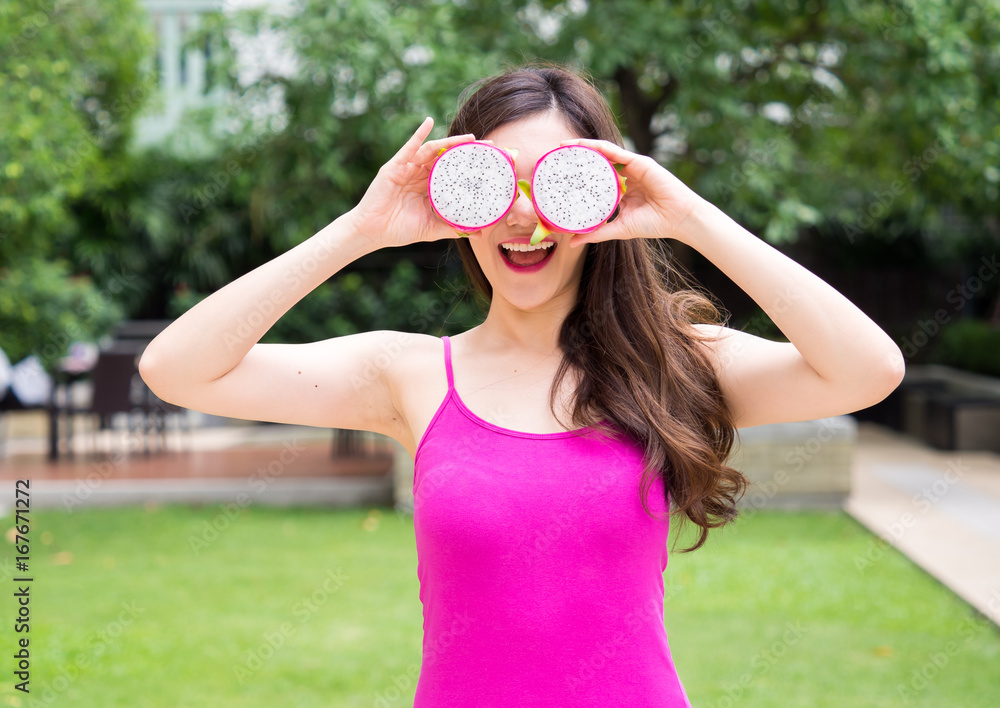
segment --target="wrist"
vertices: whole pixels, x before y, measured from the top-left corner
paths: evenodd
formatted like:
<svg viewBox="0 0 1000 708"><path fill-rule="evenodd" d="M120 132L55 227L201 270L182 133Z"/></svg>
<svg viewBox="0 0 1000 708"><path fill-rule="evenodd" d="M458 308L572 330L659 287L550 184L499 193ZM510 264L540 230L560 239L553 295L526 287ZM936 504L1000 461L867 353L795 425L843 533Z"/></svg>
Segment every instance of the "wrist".
<svg viewBox="0 0 1000 708"><path fill-rule="evenodd" d="M713 228L713 223L717 223L721 210L706 199L699 198L694 206L675 228L673 238L692 247L701 239L702 235Z"/></svg>
<svg viewBox="0 0 1000 708"><path fill-rule="evenodd" d="M351 209L335 219L334 223L338 223L340 227L344 230L345 234L352 238L364 238L364 233L359 220L355 211Z"/></svg>
<svg viewBox="0 0 1000 708"><path fill-rule="evenodd" d="M369 229L366 228L363 220L357 213L354 208L339 216L334 222L342 229L346 237L353 242L367 244L371 251L378 250L384 246L376 241L372 236Z"/></svg>
<svg viewBox="0 0 1000 708"><path fill-rule="evenodd" d="M376 251L381 247L370 240L359 228L356 219L348 212L336 218L314 236L311 240L315 243L315 254L319 257L323 257L333 251L342 252L348 256L350 262Z"/></svg>

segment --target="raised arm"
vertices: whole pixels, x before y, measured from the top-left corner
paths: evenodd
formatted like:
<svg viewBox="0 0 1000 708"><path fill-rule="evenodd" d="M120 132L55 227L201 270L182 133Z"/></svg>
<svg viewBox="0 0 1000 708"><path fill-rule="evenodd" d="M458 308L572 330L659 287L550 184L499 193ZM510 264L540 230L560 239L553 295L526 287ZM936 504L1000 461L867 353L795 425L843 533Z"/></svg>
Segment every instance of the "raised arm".
<svg viewBox="0 0 1000 708"><path fill-rule="evenodd" d="M140 375L154 393L165 401L215 415L255 420L374 431L397 438L406 429L393 390L392 367L410 334L376 330L304 344L262 344L258 342L281 316L317 286L360 257L381 248L401 246L411 242L455 237L455 233L432 213L426 199L426 167L443 147L470 140L473 136L458 136L424 143L434 123L428 118L390 161L383 166L358 205L307 240L216 291L174 321L146 347L139 364Z"/></svg>
<svg viewBox="0 0 1000 708"><path fill-rule="evenodd" d="M140 375L154 393L167 402L214 415L252 420L376 431L390 435L399 420L383 370L366 370L382 350L399 346L391 340L401 335L394 331L369 332L304 344L260 344L259 340L285 312L326 279L360 257L375 250L374 244L356 231L347 217L341 217L306 241L221 288L175 320L147 346L139 363Z"/></svg>
<svg viewBox="0 0 1000 708"><path fill-rule="evenodd" d="M730 328L713 325L698 325L699 330L714 337L705 343L713 357L723 393L739 427L813 419L857 411L883 400L902 380L906 366L900 349L877 324L825 281L746 230L718 208L695 193L650 157L640 156L605 141L571 141L598 149L614 162L624 165L622 172L629 180L629 188L618 219L585 236L574 236L569 245L615 238L674 238L696 249L746 292L767 313L790 342L774 342Z"/></svg>
<svg viewBox="0 0 1000 708"><path fill-rule="evenodd" d="M789 341L774 342L726 327L698 324L700 330L719 336L706 342L714 351L720 382L740 427L819 418L853 412L880 402L903 380L904 365L903 354L889 336L863 312L823 280L736 223L720 209L704 200L680 226L678 239L697 249L760 305Z"/></svg>

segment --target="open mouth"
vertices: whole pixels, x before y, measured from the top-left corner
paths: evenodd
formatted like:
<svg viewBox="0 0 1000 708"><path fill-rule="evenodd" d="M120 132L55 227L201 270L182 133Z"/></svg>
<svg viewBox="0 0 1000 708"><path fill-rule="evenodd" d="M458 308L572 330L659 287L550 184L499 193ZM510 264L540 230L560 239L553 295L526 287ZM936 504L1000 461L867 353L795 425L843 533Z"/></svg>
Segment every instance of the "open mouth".
<svg viewBox="0 0 1000 708"><path fill-rule="evenodd" d="M551 258L558 245L553 242L553 245L547 248L526 252L518 252L518 258L525 256L529 256L533 259L526 263L518 263L511 259L511 254L516 252L505 248L502 245L498 246L501 256L506 264L513 269L527 270L540 268ZM538 256L539 250L543 255L539 258Z"/></svg>

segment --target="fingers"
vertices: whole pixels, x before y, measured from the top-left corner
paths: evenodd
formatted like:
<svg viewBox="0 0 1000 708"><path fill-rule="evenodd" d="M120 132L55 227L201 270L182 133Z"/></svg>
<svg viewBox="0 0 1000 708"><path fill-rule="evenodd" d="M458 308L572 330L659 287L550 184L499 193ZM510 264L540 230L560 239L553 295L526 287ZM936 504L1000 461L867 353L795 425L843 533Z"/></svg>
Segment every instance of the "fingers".
<svg viewBox="0 0 1000 708"><path fill-rule="evenodd" d="M631 152L611 142L602 140L582 139L573 139L575 140L562 141L559 146L572 145L579 145L597 150L613 161L624 165L642 156Z"/></svg>
<svg viewBox="0 0 1000 708"><path fill-rule="evenodd" d="M404 164L409 161L418 150L421 145L433 128L434 123L433 118L427 117L420 125L415 132L397 152L391 160Z"/></svg>
<svg viewBox="0 0 1000 708"><path fill-rule="evenodd" d="M625 233L621 225L617 221L606 223L592 232L585 234L575 234L570 237L569 242L570 248L577 248L588 243L607 241L628 238Z"/></svg>
<svg viewBox="0 0 1000 708"><path fill-rule="evenodd" d="M422 165L435 157L440 150L464 142L471 142L476 138L471 134L444 138L424 143L434 126L433 118L427 117L391 160L401 165L411 162Z"/></svg>
<svg viewBox="0 0 1000 708"><path fill-rule="evenodd" d="M419 165L425 165L435 159L440 151L458 144L475 141L475 136L471 134L455 136L429 141L420 147L409 160L409 161Z"/></svg>
<svg viewBox="0 0 1000 708"><path fill-rule="evenodd" d="M559 145L579 145L591 148L601 153L612 162L623 166L622 172L626 177L633 176L640 176L650 169L656 163L652 158L629 151L609 141L585 139L576 139L567 141L562 141Z"/></svg>

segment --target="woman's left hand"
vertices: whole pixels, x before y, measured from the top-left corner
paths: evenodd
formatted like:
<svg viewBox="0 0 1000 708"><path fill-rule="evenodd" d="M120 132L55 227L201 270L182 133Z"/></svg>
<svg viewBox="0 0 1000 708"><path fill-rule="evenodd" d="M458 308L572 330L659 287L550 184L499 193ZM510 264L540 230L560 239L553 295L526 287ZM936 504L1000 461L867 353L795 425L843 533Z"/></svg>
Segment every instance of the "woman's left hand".
<svg viewBox="0 0 1000 708"><path fill-rule="evenodd" d="M611 142L601 140L578 139L562 142L561 145L579 145L597 150L615 164L621 165L620 172L626 179L626 192L619 205L619 213L614 220L587 234L574 234L568 244L574 247L587 243L618 239L653 238L672 238L680 240L683 221L705 200L652 158L631 152Z"/></svg>

